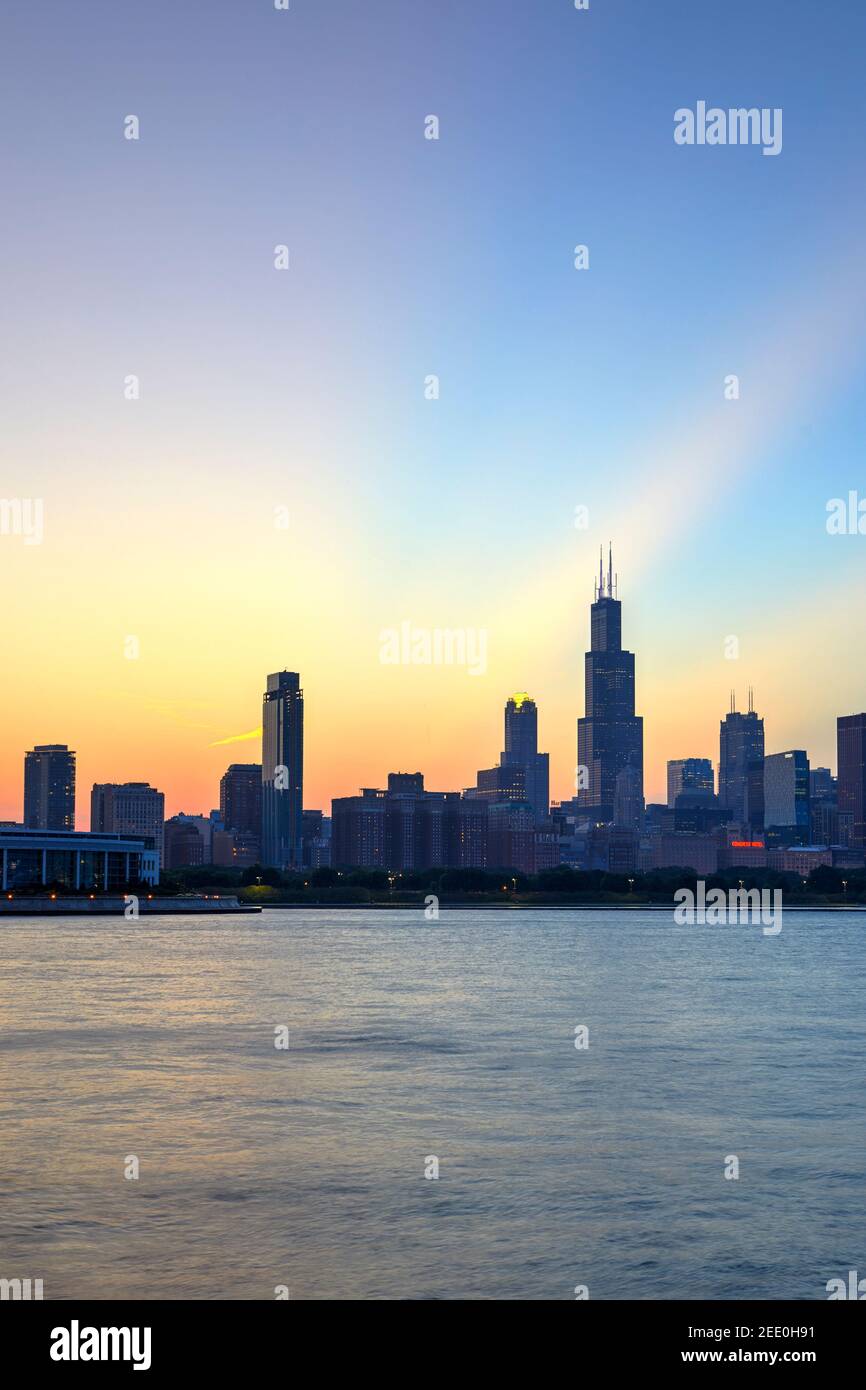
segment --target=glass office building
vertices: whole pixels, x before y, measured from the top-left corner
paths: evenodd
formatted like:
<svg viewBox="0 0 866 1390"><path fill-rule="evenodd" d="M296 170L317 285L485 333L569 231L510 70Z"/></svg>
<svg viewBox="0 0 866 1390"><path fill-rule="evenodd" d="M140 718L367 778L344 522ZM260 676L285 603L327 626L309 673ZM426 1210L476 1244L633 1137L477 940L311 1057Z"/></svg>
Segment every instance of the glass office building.
<svg viewBox="0 0 866 1390"><path fill-rule="evenodd" d="M130 883L145 882L153 886L159 883L159 852L152 842L111 834L95 834L88 832L47 832L16 828L0 829L0 855L3 891L40 888L75 891L109 892L120 891Z"/></svg>
<svg viewBox="0 0 866 1390"><path fill-rule="evenodd" d="M263 701L262 770L262 863L279 870L300 867L302 862L303 796L303 735L304 701L298 673L283 671L268 675Z"/></svg>

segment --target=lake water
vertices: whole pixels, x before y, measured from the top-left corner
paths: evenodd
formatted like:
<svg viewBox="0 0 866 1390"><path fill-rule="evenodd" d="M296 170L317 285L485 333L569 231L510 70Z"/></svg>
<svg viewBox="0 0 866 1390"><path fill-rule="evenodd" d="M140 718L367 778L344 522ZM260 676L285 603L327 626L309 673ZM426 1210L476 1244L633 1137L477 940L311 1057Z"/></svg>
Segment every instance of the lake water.
<svg viewBox="0 0 866 1390"><path fill-rule="evenodd" d="M0 1277L43 1278L45 1298L272 1298L279 1284L301 1299L570 1299L582 1284L593 1298L824 1299L826 1280L866 1268L864 1036L866 1032L866 917L855 913L788 913L778 937L751 926L676 926L668 912L452 910L427 923L420 911L273 911L258 917L0 921ZM724 1178L729 1155L739 1159L739 1179ZM579 1025L589 1028L589 1048L574 1048ZM123 1176L132 1155L141 1165L137 1181ZM279 1028L289 1028L289 1049L274 1047ZM437 1157L438 1180L423 1176Z"/></svg>

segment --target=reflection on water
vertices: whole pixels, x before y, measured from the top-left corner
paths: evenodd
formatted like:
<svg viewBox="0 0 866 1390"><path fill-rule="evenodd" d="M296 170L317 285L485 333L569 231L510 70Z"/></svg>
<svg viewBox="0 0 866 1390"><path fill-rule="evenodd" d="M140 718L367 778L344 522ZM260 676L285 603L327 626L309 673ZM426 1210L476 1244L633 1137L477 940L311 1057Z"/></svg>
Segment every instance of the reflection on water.
<svg viewBox="0 0 866 1390"><path fill-rule="evenodd" d="M866 1260L863 1198L864 919L856 914L787 914L782 935L767 939L755 927L676 927L668 913L446 911L433 923L420 912L279 912L229 919L8 920L0 924L0 1276L43 1278L46 1298L273 1298L276 1285L288 1284L292 1298L568 1298L584 1283L593 1298L826 1298L825 1284ZM739 1156L740 1180L725 1181L725 1158ZM589 1049L575 1049L575 1027L589 1027ZM425 1161L438 1156L440 1179L424 1180ZM132 1155L141 1162L138 1182L123 1178ZM276 1029L289 1028L289 1049L275 1047Z"/></svg>

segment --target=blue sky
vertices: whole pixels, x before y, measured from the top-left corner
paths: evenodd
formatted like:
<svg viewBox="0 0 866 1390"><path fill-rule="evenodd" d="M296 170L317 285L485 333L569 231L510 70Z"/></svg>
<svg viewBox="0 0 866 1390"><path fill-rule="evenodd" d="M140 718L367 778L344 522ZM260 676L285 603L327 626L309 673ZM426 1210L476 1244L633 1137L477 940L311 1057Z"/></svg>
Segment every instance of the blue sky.
<svg viewBox="0 0 866 1390"><path fill-rule="evenodd" d="M298 667L322 683L319 800L383 778L397 721L407 761L416 746L439 783L460 786L498 745L501 705L512 687L536 694L558 794L568 795L597 543L614 540L647 728L648 793L660 794L665 757L712 755L730 684L754 685L768 721L768 746L808 746L817 762L832 757L834 715L865 705L866 671L854 647L862 604L862 540L825 535L825 502L865 483L862 462L866 278L862 265L865 7L854 3L593 0L587 13L562 0L422 4L415 0L294 0L285 14L266 1L18 5L3 16L6 207L0 238L9 276L2 375L9 407L1 495L45 495L57 525L38 552L0 554L30 596L12 621L22 669L5 713L15 736L7 780L18 776L19 740L39 739L65 719L62 700L39 694L40 730L33 729L32 633L63 647L51 603L67 583L88 591L112 574L112 621L76 635L84 661L105 680L100 654L116 629L153 625L153 682L192 700L198 663L230 634L249 684L229 678L210 713L214 726L250 725L265 668ZM382 689L375 634L408 615L425 622L491 628L491 673L485 682ZM696 104L783 108L783 151L676 146L673 111ZM840 627L822 625L823 659L840 667L833 689L815 697L799 672L821 592L839 597ZM298 521L290 554L259 574L262 519L286 496ZM81 715L70 733L100 761L85 671L62 694ZM204 798L215 769L193 748L183 765L184 794ZM142 375L141 407L133 416L116 385L128 371ZM743 657L733 672L720 653L727 633L743 635ZM351 713L337 697L347 663L357 677ZM204 625L189 641L189 609L171 600L179 585ZM142 738L156 760L163 731L142 718ZM291 246L290 274L274 273L272 247ZM125 114L140 116L141 141L121 138ZM723 401L722 382L739 373L741 401ZM590 506L590 531L574 532L575 505ZM423 399L427 374L441 376L441 400ZM440 141L423 140L424 116L440 118ZM574 271L575 244L590 247L590 270ZM679 726L698 747L671 743ZM678 700L689 716L670 726Z"/></svg>

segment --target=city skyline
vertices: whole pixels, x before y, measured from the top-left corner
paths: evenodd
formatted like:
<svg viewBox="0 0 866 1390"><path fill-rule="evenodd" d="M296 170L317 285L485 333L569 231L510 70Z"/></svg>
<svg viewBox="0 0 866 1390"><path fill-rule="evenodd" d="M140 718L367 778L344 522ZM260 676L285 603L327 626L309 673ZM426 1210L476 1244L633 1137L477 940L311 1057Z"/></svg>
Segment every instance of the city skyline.
<svg viewBox="0 0 866 1390"><path fill-rule="evenodd" d="M309 770L305 775L312 803L324 804L376 779L386 761L426 765L430 782L462 788L473 778L477 754L470 730L479 729L478 744L490 743L490 727L499 723L498 706L504 691L491 690L492 674L471 678L461 666L406 666L398 669L408 702L400 709L418 707L419 715L391 726L380 752L359 756L356 739L349 737L342 758L322 724L323 710L334 711L335 691L323 689L315 671L306 681L306 690L317 690L323 703L313 713L305 732ZM165 734L165 745L156 745L146 767L143 753L132 757L114 728L103 731L109 752L95 752L92 740L64 734L68 746L77 748L80 785L143 779L165 788L167 807L177 810L213 802L213 786L225 770L225 751L238 761L261 740L261 728L239 713L235 722L236 733L198 743L207 725L168 714L171 701L166 698L152 710ZM678 757L710 756L717 769L718 707L701 704L697 694L727 694L744 659L720 659L719 690L706 691L700 671L688 673L689 698L673 711L665 702L650 715L651 700L644 687L659 689L658 654L634 638L630 644L641 656L638 685L644 718L646 801L666 800L667 762ZM562 690L548 691L548 701L540 693L540 681L516 680L511 689L529 688L537 706L544 745L550 752L551 799L566 800L573 794L574 759L562 745L574 742L574 724L582 701L575 654L574 708L568 711ZM786 699L770 714L770 742L779 749L807 746L813 764L835 766L835 711L829 710L829 726L813 713L799 725ZM435 742L431 718L436 702L433 694L446 684L457 704L462 693L473 721L460 721L459 753ZM19 819L22 807L20 767L7 739L0 749L0 820ZM629 604L629 623L632 633L652 633L638 599ZM476 712L479 685L488 693L493 705ZM195 772L178 775L176 762L195 761ZM740 687L752 690L760 684L744 672ZM380 715L374 725L380 739L387 735ZM374 661L379 665L380 633L376 634ZM33 723L19 711L18 724L25 728ZM581 640L575 627L570 634L576 649ZM847 706L853 710L866 701L856 698ZM253 674L246 683L254 688L260 678ZM32 734L25 734L23 744L36 744ZM842 658L854 650L851 644L842 647ZM768 684L778 690L778 671ZM816 731L811 740L802 733L810 728ZM8 703L8 687L0 698ZM357 781L349 768L358 767ZM769 708L762 691L762 708Z"/></svg>
<svg viewBox="0 0 866 1390"><path fill-rule="evenodd" d="M555 799L569 796L585 636L583 602L600 541L628 556L629 646L641 656L646 797L663 801L667 757L710 752L728 689L755 686L774 748L806 747L817 763L833 760L835 711L862 708L866 663L854 635L866 596L861 535L828 532L828 504L861 486L866 273L858 245L864 197L857 179L866 14L851 12L828 71L809 62L812 7L726 5L727 23L673 0L664 31L650 8L493 6L437 15L437 44L416 44L395 0L382 0L375 25L346 0L276 16L220 3L174 16L167 75L158 13L114 14L101 0L82 13L60 9L48 27L22 9L7 20L18 59L4 94L21 132L8 193L21 215L0 231L16 279L10 287L4 497L44 501L42 544L0 535L0 574L11 593L0 705L0 818L20 815L19 749L57 737L78 748L80 784L144 777L164 789L170 808L206 805L224 768L219 743L256 727L261 673L289 663L306 674L309 800L318 806L374 780L385 763L424 764L430 784L459 787L473 774L477 748L497 742L501 696L528 687L538 705ZM753 149L678 147L673 112L703 97L784 109L784 149L772 160ZM406 620L431 629L482 629L488 633L486 672L382 665L379 633ZM87 219L65 216L82 186L93 200ZM371 93L361 72L391 72L388 92ZM801 677L808 664L834 673L814 690ZM441 116L440 140L424 140L427 113ZM502 96L501 71L508 70L523 99ZM122 134L130 110L141 118L140 140ZM274 269L274 246L290 247L290 269ZM574 269L576 244L589 246L589 270ZM724 399L729 374L739 375L740 399ZM424 396L429 375L440 378L439 399Z"/></svg>
<svg viewBox="0 0 866 1390"><path fill-rule="evenodd" d="M581 786L577 763L571 793L558 800L576 805L577 813L607 821L615 820L613 789L619 768L631 768L637 781L627 793L644 805L671 806L671 776L681 779L685 765L707 763L714 773L716 799L743 825L757 814L763 826L765 768L791 757L803 758L807 802L809 769L837 770L843 729L862 727L866 714L836 715L833 734L837 755L823 763L805 750L793 753L787 748L765 750L764 719L755 712L753 686L748 687L748 711L739 712L734 688L730 692L730 708L719 724L717 761L693 750L665 760L665 793L657 797L642 796L643 720L635 717L636 670L634 653L623 648L621 607L610 545L606 576L601 551L590 611L590 645L585 654L584 714L577 719L578 757L583 743L591 762ZM92 783L90 829L106 830L102 808L112 788L137 798L157 796L169 818L190 820L225 806L229 776L269 766L261 781L262 863L301 863L301 819L313 800L305 793L305 701L299 673L283 670L267 676L262 725L240 739L219 740L218 747L259 745L261 764L229 763L220 776L216 796L205 797L197 814L184 806L172 807L154 783L124 779L118 785L96 781ZM529 801L539 822L539 796L549 785L549 753L538 751L538 704L527 691L506 697L504 747L499 763L486 773L477 769L484 750L475 751L479 791L486 776L489 797L501 785L504 799ZM25 754L21 824L45 827L48 802L59 807L54 824L79 829L76 807L77 751L70 744L37 744ZM594 753L587 729L599 721L609 730ZM749 767L759 773L758 803L750 805ZM440 787L451 794L474 788L468 776L456 787ZM518 767L521 791L515 791L509 765ZM381 769L362 786L378 786L385 774ZM398 761L392 759L388 778L394 776ZM249 825L224 826L248 833ZM17 817L0 816L0 820L15 824ZM354 797L359 787L341 795ZM325 801L325 812L337 797ZM610 786L602 796L602 782ZM548 794L549 806L558 802Z"/></svg>
<svg viewBox="0 0 866 1390"><path fill-rule="evenodd" d="M670 756L664 762L664 780L657 796L644 795L645 805L665 805L670 802L670 785L671 767L681 762L708 762L713 771L714 791L724 800L724 761L723 748L727 730L730 730L732 720L737 728L750 720L756 720L760 729L760 748L763 748L763 726L765 719L756 715L753 709L753 687L749 684L748 693L748 710L743 714L737 707L737 695L734 688L730 692L730 708L720 724L721 735L717 734L713 753L708 757L705 752L692 751L687 753L682 748L676 757ZM85 778L78 778L78 751L70 741L65 744L37 744L25 755L24 774L21 779L22 789L18 804L18 815L9 815L1 813L0 820L9 823L25 823L25 784L29 762L35 754L55 756L70 753L72 761L72 791L67 796L74 808L74 824L70 827L79 830L86 828L106 828L101 823L93 825L93 809L88 818L88 827L83 826L79 809L79 802L75 794L76 781L84 788L90 788L85 792L91 809L93 808L93 794L103 786L113 784L105 778L96 778L91 783ZM222 786L230 771L236 767L246 767L235 758L228 764L222 757L221 762L222 771L217 779L217 784L197 802L180 803L173 805L165 795L165 816L175 816L187 813L195 805L199 806L199 813L206 815L214 808L220 808L224 794ZM535 739L538 739L538 713L544 718L544 712L538 709L538 703L527 691L507 696L506 711L506 743L509 726L509 712L520 714L523 701L533 710L532 729ZM866 720L866 714L855 713L845 717L835 713L833 728L833 754L825 760L820 759L805 749L811 768L825 767L838 773L838 740L837 720L842 718L852 720ZM220 740L220 750L225 746L238 747L239 753L251 748L258 748L260 757L263 744L264 725L252 730L242 738ZM302 689L297 688L297 683L294 691L299 698L302 715L300 719L300 764L302 768L300 779L305 788L307 783L306 763L307 757L304 747L304 721L306 714ZM591 814L591 803L587 802L587 797L577 790L577 773L579 763L574 768L573 786L568 794L557 798L550 793L549 799L550 803L569 802L576 796L584 805L584 809ZM314 798L303 791L303 806L296 802L293 795L293 835L296 833L297 819L302 811L313 806ZM133 780L126 775L122 766L114 782L124 787L150 787L150 780ZM372 776L358 785L375 785L385 777L385 771L394 771L399 761L391 758L392 765L378 767ZM322 802L322 808L327 808L337 796L353 796L359 788L355 787L326 798ZM468 772L466 777L453 787L441 787L447 791L462 791L471 785L471 778ZM788 753L788 748L767 750L766 757L780 758ZM595 587L594 592L594 610L598 605L598 597L610 598L611 594L606 594L602 587ZM296 674L283 671L276 676L268 677L268 681L279 681L279 675L290 676L297 682ZM738 816L745 815L741 802L733 802L730 809L737 810ZM475 752L475 772L479 761L484 759L484 748ZM617 655L620 655L620 620L617 616ZM538 756L545 761L544 786L548 780L546 772L546 762L550 754L545 752ZM588 723L585 714L577 720L579 738L581 724ZM503 767L514 760L504 755L499 759ZM634 671L634 652L623 652L623 656L630 657ZM410 757L406 761L406 767L421 761ZM264 704L267 709L268 695L265 691ZM15 809L13 798L6 803ZM430 783L434 783L434 778L424 775ZM156 778L153 779L153 789L158 785ZM388 763L388 751L385 751L385 762ZM634 701L634 688L632 688L632 703ZM591 650L584 654L591 657ZM296 834L297 846L300 841ZM636 683L632 677L632 687ZM613 811L611 806L605 810ZM614 600L618 608L620 603ZM726 736L730 742L730 733ZM160 796L164 795L164 791L160 791ZM550 769L555 770L550 762ZM745 819L749 819L747 811ZM517 708L513 709L516 701Z"/></svg>

